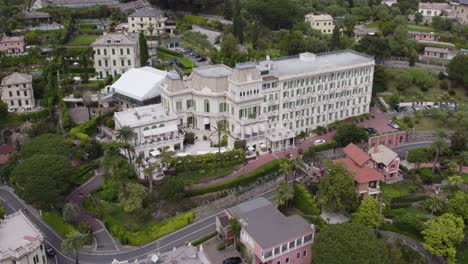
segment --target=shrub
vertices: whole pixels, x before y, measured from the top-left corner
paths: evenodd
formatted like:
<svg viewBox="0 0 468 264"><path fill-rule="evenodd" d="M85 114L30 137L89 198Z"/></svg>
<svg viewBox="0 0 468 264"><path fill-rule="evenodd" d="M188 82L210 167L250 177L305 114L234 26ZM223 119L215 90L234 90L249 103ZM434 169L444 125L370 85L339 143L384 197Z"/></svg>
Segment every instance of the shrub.
<svg viewBox="0 0 468 264"><path fill-rule="evenodd" d="M184 144L194 144L195 138L195 134L192 132L187 132L184 136Z"/></svg>
<svg viewBox="0 0 468 264"><path fill-rule="evenodd" d="M454 96L456 95L456 91L452 89L451 88L448 92L449 95Z"/></svg>
<svg viewBox="0 0 468 264"><path fill-rule="evenodd" d="M194 246L197 246L210 239L217 235L217 231L214 231L196 240L191 243L193 247Z"/></svg>
<svg viewBox="0 0 468 264"><path fill-rule="evenodd" d="M246 141L244 140L238 140L234 142L234 149L240 149L245 150L246 146Z"/></svg>
<svg viewBox="0 0 468 264"><path fill-rule="evenodd" d="M316 152L319 152L335 148L337 144L335 140L329 140L329 141L319 145L314 145L310 147L309 148L309 149L305 152L309 154L306 155L312 154L315 155Z"/></svg>
<svg viewBox="0 0 468 264"><path fill-rule="evenodd" d="M284 160L284 158L274 160L266 165L260 167L249 173L241 175L228 181L205 187L189 191L188 194L190 196L196 196L219 191L236 187L240 186L244 186L249 184L264 176L272 174L277 172L281 164Z"/></svg>
<svg viewBox="0 0 468 264"><path fill-rule="evenodd" d="M157 51L159 51L176 57L182 57L183 55L179 52L175 51L162 47L157 47Z"/></svg>
<svg viewBox="0 0 468 264"><path fill-rule="evenodd" d="M312 196L306 189L303 185L296 183L294 187L294 193L293 204L294 206L305 214L312 215L319 215L320 211L313 199Z"/></svg>
<svg viewBox="0 0 468 264"><path fill-rule="evenodd" d="M419 176L423 183L428 184L432 184L434 180L434 176L430 168L423 168L418 170L420 171L418 172Z"/></svg>
<svg viewBox="0 0 468 264"><path fill-rule="evenodd" d="M228 134L227 136L226 134L222 136L221 141L221 143L220 141L222 147L226 147L228 144Z"/></svg>
<svg viewBox="0 0 468 264"><path fill-rule="evenodd" d="M447 81L445 80L441 80L440 83L440 88L444 90L448 90L449 86Z"/></svg>
<svg viewBox="0 0 468 264"><path fill-rule="evenodd" d="M72 225L64 221L64 220L59 213L51 211L52 212L43 212L42 215L43 219L53 228L63 237L65 237L69 234L75 232L73 231L77 231Z"/></svg>
<svg viewBox="0 0 468 264"><path fill-rule="evenodd" d="M224 242L217 245L217 251L222 251L226 249L226 245Z"/></svg>
<svg viewBox="0 0 468 264"><path fill-rule="evenodd" d="M207 141L206 140L209 138L205 135L203 135L203 140Z"/></svg>

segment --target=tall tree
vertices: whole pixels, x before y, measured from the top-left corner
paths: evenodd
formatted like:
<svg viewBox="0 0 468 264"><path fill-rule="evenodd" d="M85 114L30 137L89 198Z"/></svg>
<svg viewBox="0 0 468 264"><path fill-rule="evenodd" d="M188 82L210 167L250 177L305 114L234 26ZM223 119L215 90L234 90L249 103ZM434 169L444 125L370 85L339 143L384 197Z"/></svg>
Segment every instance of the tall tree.
<svg viewBox="0 0 468 264"><path fill-rule="evenodd" d="M341 48L341 29L337 24L334 28L333 33L331 39L331 48L332 50L336 50Z"/></svg>
<svg viewBox="0 0 468 264"><path fill-rule="evenodd" d="M151 40L150 45L152 42L153 40L152 35L153 37L153 33L155 29L155 28L153 24L154 23L149 23L148 30L150 34L150 42ZM150 46L149 49L152 50L151 44ZM149 55L151 55L150 53Z"/></svg>
<svg viewBox="0 0 468 264"><path fill-rule="evenodd" d="M175 176L166 176L161 182L158 186L158 194L160 199L171 202L174 202L184 197L185 195L185 184L183 180Z"/></svg>
<svg viewBox="0 0 468 264"><path fill-rule="evenodd" d="M355 210L359 203L358 196L355 189L354 175L346 169L345 165L341 163L334 164L329 161L326 165L327 171L320 181L318 195L319 201L323 208L330 211L341 212L348 211L346 212L351 212Z"/></svg>
<svg viewBox="0 0 468 264"><path fill-rule="evenodd" d="M379 205L378 201L371 196L367 196L361 201L361 205L358 207L357 212L352 215L352 222L355 223L361 224L371 228L376 227L378 223L379 219Z"/></svg>
<svg viewBox="0 0 468 264"><path fill-rule="evenodd" d="M81 247L85 244L86 235L82 234L77 231L75 231L69 235L68 234L66 239L62 241L61 248L66 254L74 254L75 258L75 264L79 264L79 256L78 252Z"/></svg>
<svg viewBox="0 0 468 264"><path fill-rule="evenodd" d="M288 208L290 203L294 197L294 191L289 184L285 181L282 181L277 185L275 193L273 197L273 201L281 208Z"/></svg>
<svg viewBox="0 0 468 264"><path fill-rule="evenodd" d="M124 148L127 154L127 156L130 162L130 164L133 164L132 145L131 147L132 140L134 140L136 135L132 128L128 126L123 126L123 127L117 130L116 135L117 140L118 140L125 143Z"/></svg>
<svg viewBox="0 0 468 264"><path fill-rule="evenodd" d="M3 102L5 101L0 100L0 116L7 116L8 114L8 107L7 103Z"/></svg>
<svg viewBox="0 0 468 264"><path fill-rule="evenodd" d="M452 194L450 198L448 200L447 207L447 211L452 214L456 216L462 217L464 221L468 224L468 192L459 190Z"/></svg>
<svg viewBox="0 0 468 264"><path fill-rule="evenodd" d="M429 159L429 153L428 149L424 148L418 148L416 149L415 149L408 151L407 160L412 163L415 163L416 165L416 169L419 169L421 163L422 163Z"/></svg>
<svg viewBox="0 0 468 264"><path fill-rule="evenodd" d="M80 211L80 207L75 203L66 203L63 208L62 213L63 217L67 222L72 223L76 222L77 218L79 215Z"/></svg>
<svg viewBox="0 0 468 264"><path fill-rule="evenodd" d="M363 141L367 140L368 136L368 134L364 127L360 126L355 123L345 123L343 124L337 128L336 132L333 138L337 143L337 145L343 147L349 144L350 143L360 143Z"/></svg>
<svg viewBox="0 0 468 264"><path fill-rule="evenodd" d="M313 263L322 264L340 263L353 264L371 263L376 264L381 264L386 263L386 246L383 240L377 238L373 232L367 227L359 224L351 223L345 223L347 224L328 225L321 229L320 232L316 234L316 238L312 246L312 255L314 259Z"/></svg>
<svg viewBox="0 0 468 264"><path fill-rule="evenodd" d="M143 170L144 175L147 177L149 184L149 195L152 196L153 190L153 175L156 168L156 165L154 164L148 164Z"/></svg>
<svg viewBox="0 0 468 264"><path fill-rule="evenodd" d="M462 172L463 168L464 165L468 163L468 151L462 151L456 156L456 160L459 166L459 172Z"/></svg>
<svg viewBox="0 0 468 264"><path fill-rule="evenodd" d="M252 23L251 40L251 41L253 49L257 49L258 47L258 39L259 35L258 22L256 20Z"/></svg>
<svg viewBox="0 0 468 264"><path fill-rule="evenodd" d="M1 220L5 219L6 211L3 205L3 203L1 199L0 201L0 220Z"/></svg>
<svg viewBox="0 0 468 264"><path fill-rule="evenodd" d="M436 255L445 257L449 264L454 264L456 260L456 248L463 239L464 235L464 223L462 218L453 215L449 213L446 213L434 219L429 220L426 224L426 229L421 232L424 236L424 247L431 253Z"/></svg>
<svg viewBox="0 0 468 264"><path fill-rule="evenodd" d="M451 137L451 146L450 146L453 151L458 152L465 150L468 142L468 133L465 127L460 126L455 129L454 132Z"/></svg>
<svg viewBox="0 0 468 264"><path fill-rule="evenodd" d="M127 187L128 195L126 196L122 194L120 195L119 200L121 205L125 212L132 213L133 213L142 208L143 208L143 203L146 198L148 194L146 189L143 185L136 183L129 183Z"/></svg>
<svg viewBox="0 0 468 264"><path fill-rule="evenodd" d="M241 7L240 0L234 0L234 5L233 24L233 35L238 39L241 44L243 44L244 40L244 28L243 22L244 24L241 14Z"/></svg>
<svg viewBox="0 0 468 264"><path fill-rule="evenodd" d="M286 182L288 182L288 178L293 169L292 166L291 160L287 159L285 159L280 165L279 170L280 174L283 174Z"/></svg>
<svg viewBox="0 0 468 264"><path fill-rule="evenodd" d="M234 217L230 219L229 223L231 227L232 233L233 231L235 247L237 248L237 246L240 236L241 230L241 226L237 218Z"/></svg>
<svg viewBox="0 0 468 264"><path fill-rule="evenodd" d="M447 71L449 75L449 78L456 81L465 86L465 90L467 90L468 84L468 75L466 74L468 71L468 55L458 55L451 60L450 61L447 66Z"/></svg>
<svg viewBox="0 0 468 264"><path fill-rule="evenodd" d="M147 42L146 38L143 32L140 32L139 35L139 43L140 61L140 65L143 66L146 64L149 58L149 56Z"/></svg>
<svg viewBox="0 0 468 264"><path fill-rule="evenodd" d="M445 140L447 136L443 130L440 130L435 133L435 139L432 144L431 148L434 152L434 158L432 170L433 175L435 173L436 165L438 161L440 155L448 150L448 145L446 141Z"/></svg>

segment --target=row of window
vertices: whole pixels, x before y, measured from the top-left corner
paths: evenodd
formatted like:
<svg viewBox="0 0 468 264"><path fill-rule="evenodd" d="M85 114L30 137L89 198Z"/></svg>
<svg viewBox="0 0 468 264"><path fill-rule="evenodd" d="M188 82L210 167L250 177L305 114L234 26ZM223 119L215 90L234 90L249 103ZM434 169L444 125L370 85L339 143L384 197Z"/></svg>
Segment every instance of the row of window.
<svg viewBox="0 0 468 264"><path fill-rule="evenodd" d="M369 75L371 71L371 67L366 67L364 68L351 70L335 73L331 73L300 79L288 81L283 83L283 88L294 88L302 86L312 84L310 85L317 84L323 82L339 80L346 78L348 78L360 76Z"/></svg>
<svg viewBox="0 0 468 264"><path fill-rule="evenodd" d="M273 90L273 88L277 88L278 86L278 82L272 82L270 83L263 83L262 85L262 89L264 90L272 88Z"/></svg>
<svg viewBox="0 0 468 264"><path fill-rule="evenodd" d="M20 107L22 107L23 106L22 101L23 100L17 100L19 108ZM14 107L15 106L15 102L14 100L10 100L10 106ZM27 106L29 106L29 100L24 100L24 104Z"/></svg>
<svg viewBox="0 0 468 264"><path fill-rule="evenodd" d="M252 95L259 94L259 89L252 89L254 90L242 91L240 93L240 97L248 96Z"/></svg>
<svg viewBox="0 0 468 264"><path fill-rule="evenodd" d="M307 251L304 250L302 254L302 257L306 257L307 255ZM289 257L285 259L285 263L290 263L290 261ZM301 253L297 253L297 259L300 259L301 257ZM275 263L280 264L281 264L281 261L278 261Z"/></svg>
<svg viewBox="0 0 468 264"><path fill-rule="evenodd" d="M302 244L312 240L312 234L305 236L281 245L281 247L274 248L274 249L262 252L262 255L264 259L266 259L272 256L276 256L284 253L294 248L302 245ZM305 252L304 255L305 257Z"/></svg>
<svg viewBox="0 0 468 264"><path fill-rule="evenodd" d="M18 90L16 90L16 96L21 96L21 92ZM23 92L24 96L28 96L28 94L27 90L24 90ZM9 97L13 97L13 91L9 91L8 94L9 92Z"/></svg>
<svg viewBox="0 0 468 264"><path fill-rule="evenodd" d="M126 54L124 54L124 48L120 48L119 51L119 55L131 55L130 48L126 48ZM102 48L102 52L105 57L108 53L107 48ZM111 54L114 55L116 55L116 49L114 48L108 48L111 50ZM96 51L97 55L101 55L101 50L99 47Z"/></svg>
<svg viewBox="0 0 468 264"><path fill-rule="evenodd" d="M22 84L22 87L25 88L26 88L26 84ZM10 88L13 86L11 85L6 86L9 88ZM19 87L19 84L16 84L15 87Z"/></svg>
<svg viewBox="0 0 468 264"><path fill-rule="evenodd" d="M125 65L125 60L121 59L120 61L120 65L118 65L123 67L128 66L132 66L131 60L127 60L127 65ZM109 61L107 60L103 60L104 62L104 67L108 67L109 65ZM117 66L117 62L116 60L112 60L112 66ZM100 60L98 60L98 66L101 67L102 67L102 61Z"/></svg>

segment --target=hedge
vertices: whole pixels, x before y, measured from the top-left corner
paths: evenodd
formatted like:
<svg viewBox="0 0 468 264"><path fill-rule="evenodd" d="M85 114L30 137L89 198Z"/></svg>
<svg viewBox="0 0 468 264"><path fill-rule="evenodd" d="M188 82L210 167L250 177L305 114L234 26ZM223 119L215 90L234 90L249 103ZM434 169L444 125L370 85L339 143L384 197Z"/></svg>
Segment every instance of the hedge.
<svg viewBox="0 0 468 264"><path fill-rule="evenodd" d="M294 188L294 193L293 204L294 206L305 214L310 215L319 215L320 211L313 199L312 196L303 185L295 183Z"/></svg>
<svg viewBox="0 0 468 264"><path fill-rule="evenodd" d="M239 149L239 150L228 151L221 154L221 159L219 160L219 153L211 153L193 156L175 157L170 161L172 168L176 169L177 172L192 171L192 170L207 169L218 167L221 165L226 167L236 165L244 162L245 155L243 150Z"/></svg>
<svg viewBox="0 0 468 264"><path fill-rule="evenodd" d="M214 231L198 239L193 241L192 243L191 241L192 246L197 246L212 238L217 235L217 231Z"/></svg>
<svg viewBox="0 0 468 264"><path fill-rule="evenodd" d="M80 165L74 168L70 180L74 183L78 185L84 184L87 181L94 175L94 168L93 164L88 163L86 164Z"/></svg>
<svg viewBox="0 0 468 264"><path fill-rule="evenodd" d="M56 212L43 212L42 215L43 219L52 227L62 236L65 237L69 234L75 231L77 231L72 225L64 221L64 220L61 216L61 215Z"/></svg>
<svg viewBox="0 0 468 264"><path fill-rule="evenodd" d="M322 144L318 145L314 145L310 147L308 151L313 151L314 153L331 149L335 148L337 144L335 140L330 140Z"/></svg>
<svg viewBox="0 0 468 264"><path fill-rule="evenodd" d="M183 18L184 23L199 25L206 25L208 20L209 19L200 16L186 15L184 15Z"/></svg>
<svg viewBox="0 0 468 264"><path fill-rule="evenodd" d="M267 175L272 174L278 171L281 163L286 159L281 157L281 159L277 159L265 165L260 167L249 173L241 175L237 177L230 180L213 185L193 190L188 191L188 196L196 196L228 189L240 186L244 186L249 184Z"/></svg>
<svg viewBox="0 0 468 264"><path fill-rule="evenodd" d="M0 117L0 124L4 124L19 123L24 122L28 120L35 120L42 119L46 118L49 114L49 110L48 109L44 109L39 111L27 113L13 114L15 113L8 113L8 115Z"/></svg>
<svg viewBox="0 0 468 264"><path fill-rule="evenodd" d="M162 47L157 47L157 51L159 51L176 57L181 57L184 55L179 52L175 51Z"/></svg>
<svg viewBox="0 0 468 264"><path fill-rule="evenodd" d="M82 123L79 125L71 129L69 133L71 137L80 139L81 140L85 140L85 136L82 134L85 134L89 136L92 136L96 131L98 127L99 123L99 115L96 115L87 121ZM113 112L111 111L100 115L104 119L113 114Z"/></svg>

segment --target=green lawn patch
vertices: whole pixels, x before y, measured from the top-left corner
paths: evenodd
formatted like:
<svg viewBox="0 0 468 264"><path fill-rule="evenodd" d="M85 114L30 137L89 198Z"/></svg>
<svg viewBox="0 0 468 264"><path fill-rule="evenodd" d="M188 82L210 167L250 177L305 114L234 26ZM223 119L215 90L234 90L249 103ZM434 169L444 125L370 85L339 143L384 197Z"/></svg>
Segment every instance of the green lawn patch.
<svg viewBox="0 0 468 264"><path fill-rule="evenodd" d="M84 34L86 35L79 35L70 40L66 45L69 46L88 46L92 43L97 39L98 35L90 35Z"/></svg>
<svg viewBox="0 0 468 264"><path fill-rule="evenodd" d="M94 176L94 168L93 164L87 163L86 164L82 164L77 166L73 169L73 173L71 176L71 182L77 185L81 185L88 181L90 178Z"/></svg>
<svg viewBox="0 0 468 264"><path fill-rule="evenodd" d="M317 205L314 201L312 196L305 187L301 184L296 183L294 186L294 194L293 203L294 207L295 207L307 215L319 215L320 211Z"/></svg>
<svg viewBox="0 0 468 264"><path fill-rule="evenodd" d="M380 185L384 198L394 199L395 198L400 198L406 196L415 190L415 187L404 182L399 182L391 184L387 184L383 182Z"/></svg>
<svg viewBox="0 0 468 264"><path fill-rule="evenodd" d="M428 33L435 32L437 31L433 28L424 26L414 25L408 25L407 28L409 31L415 31Z"/></svg>
<svg viewBox="0 0 468 264"><path fill-rule="evenodd" d="M185 69L193 69L191 68L198 66L188 58L186 57L181 57L172 55L161 51L157 51L157 57L163 60L168 61L174 59Z"/></svg>
<svg viewBox="0 0 468 264"><path fill-rule="evenodd" d="M199 182L200 180L205 179L215 179L224 177L230 174L234 171L239 168L239 165L232 165L230 166L225 166L207 169L202 169L198 170L188 171L177 173L176 177L182 178L184 182L188 185L194 184Z"/></svg>
<svg viewBox="0 0 468 264"><path fill-rule="evenodd" d="M69 234L75 231L77 231L72 225L64 221L64 220L60 214L56 212L52 211L53 212L43 212L42 215L43 219L52 227L62 236L65 237Z"/></svg>
<svg viewBox="0 0 468 264"><path fill-rule="evenodd" d="M103 220L110 233L119 240L122 244L126 244L134 246L139 246L148 243L177 230L193 222L194 216L192 212L184 213L162 221L158 221L149 214L145 217L129 214L124 211L120 205L102 201L97 205L91 203L89 199L85 199L84 204L85 208L95 214L101 219Z"/></svg>
<svg viewBox="0 0 468 264"><path fill-rule="evenodd" d="M457 174L460 175L463 179L464 183L468 183L468 173L461 173Z"/></svg>
<svg viewBox="0 0 468 264"><path fill-rule="evenodd" d="M379 22L377 21L373 21L375 22L372 22L368 24L366 24L366 28L378 28L379 26Z"/></svg>
<svg viewBox="0 0 468 264"><path fill-rule="evenodd" d="M416 121L418 122L414 122L416 131L434 131L440 128L440 124L439 124L438 120L435 119L431 117L427 117L423 116L424 117L418 117Z"/></svg>

